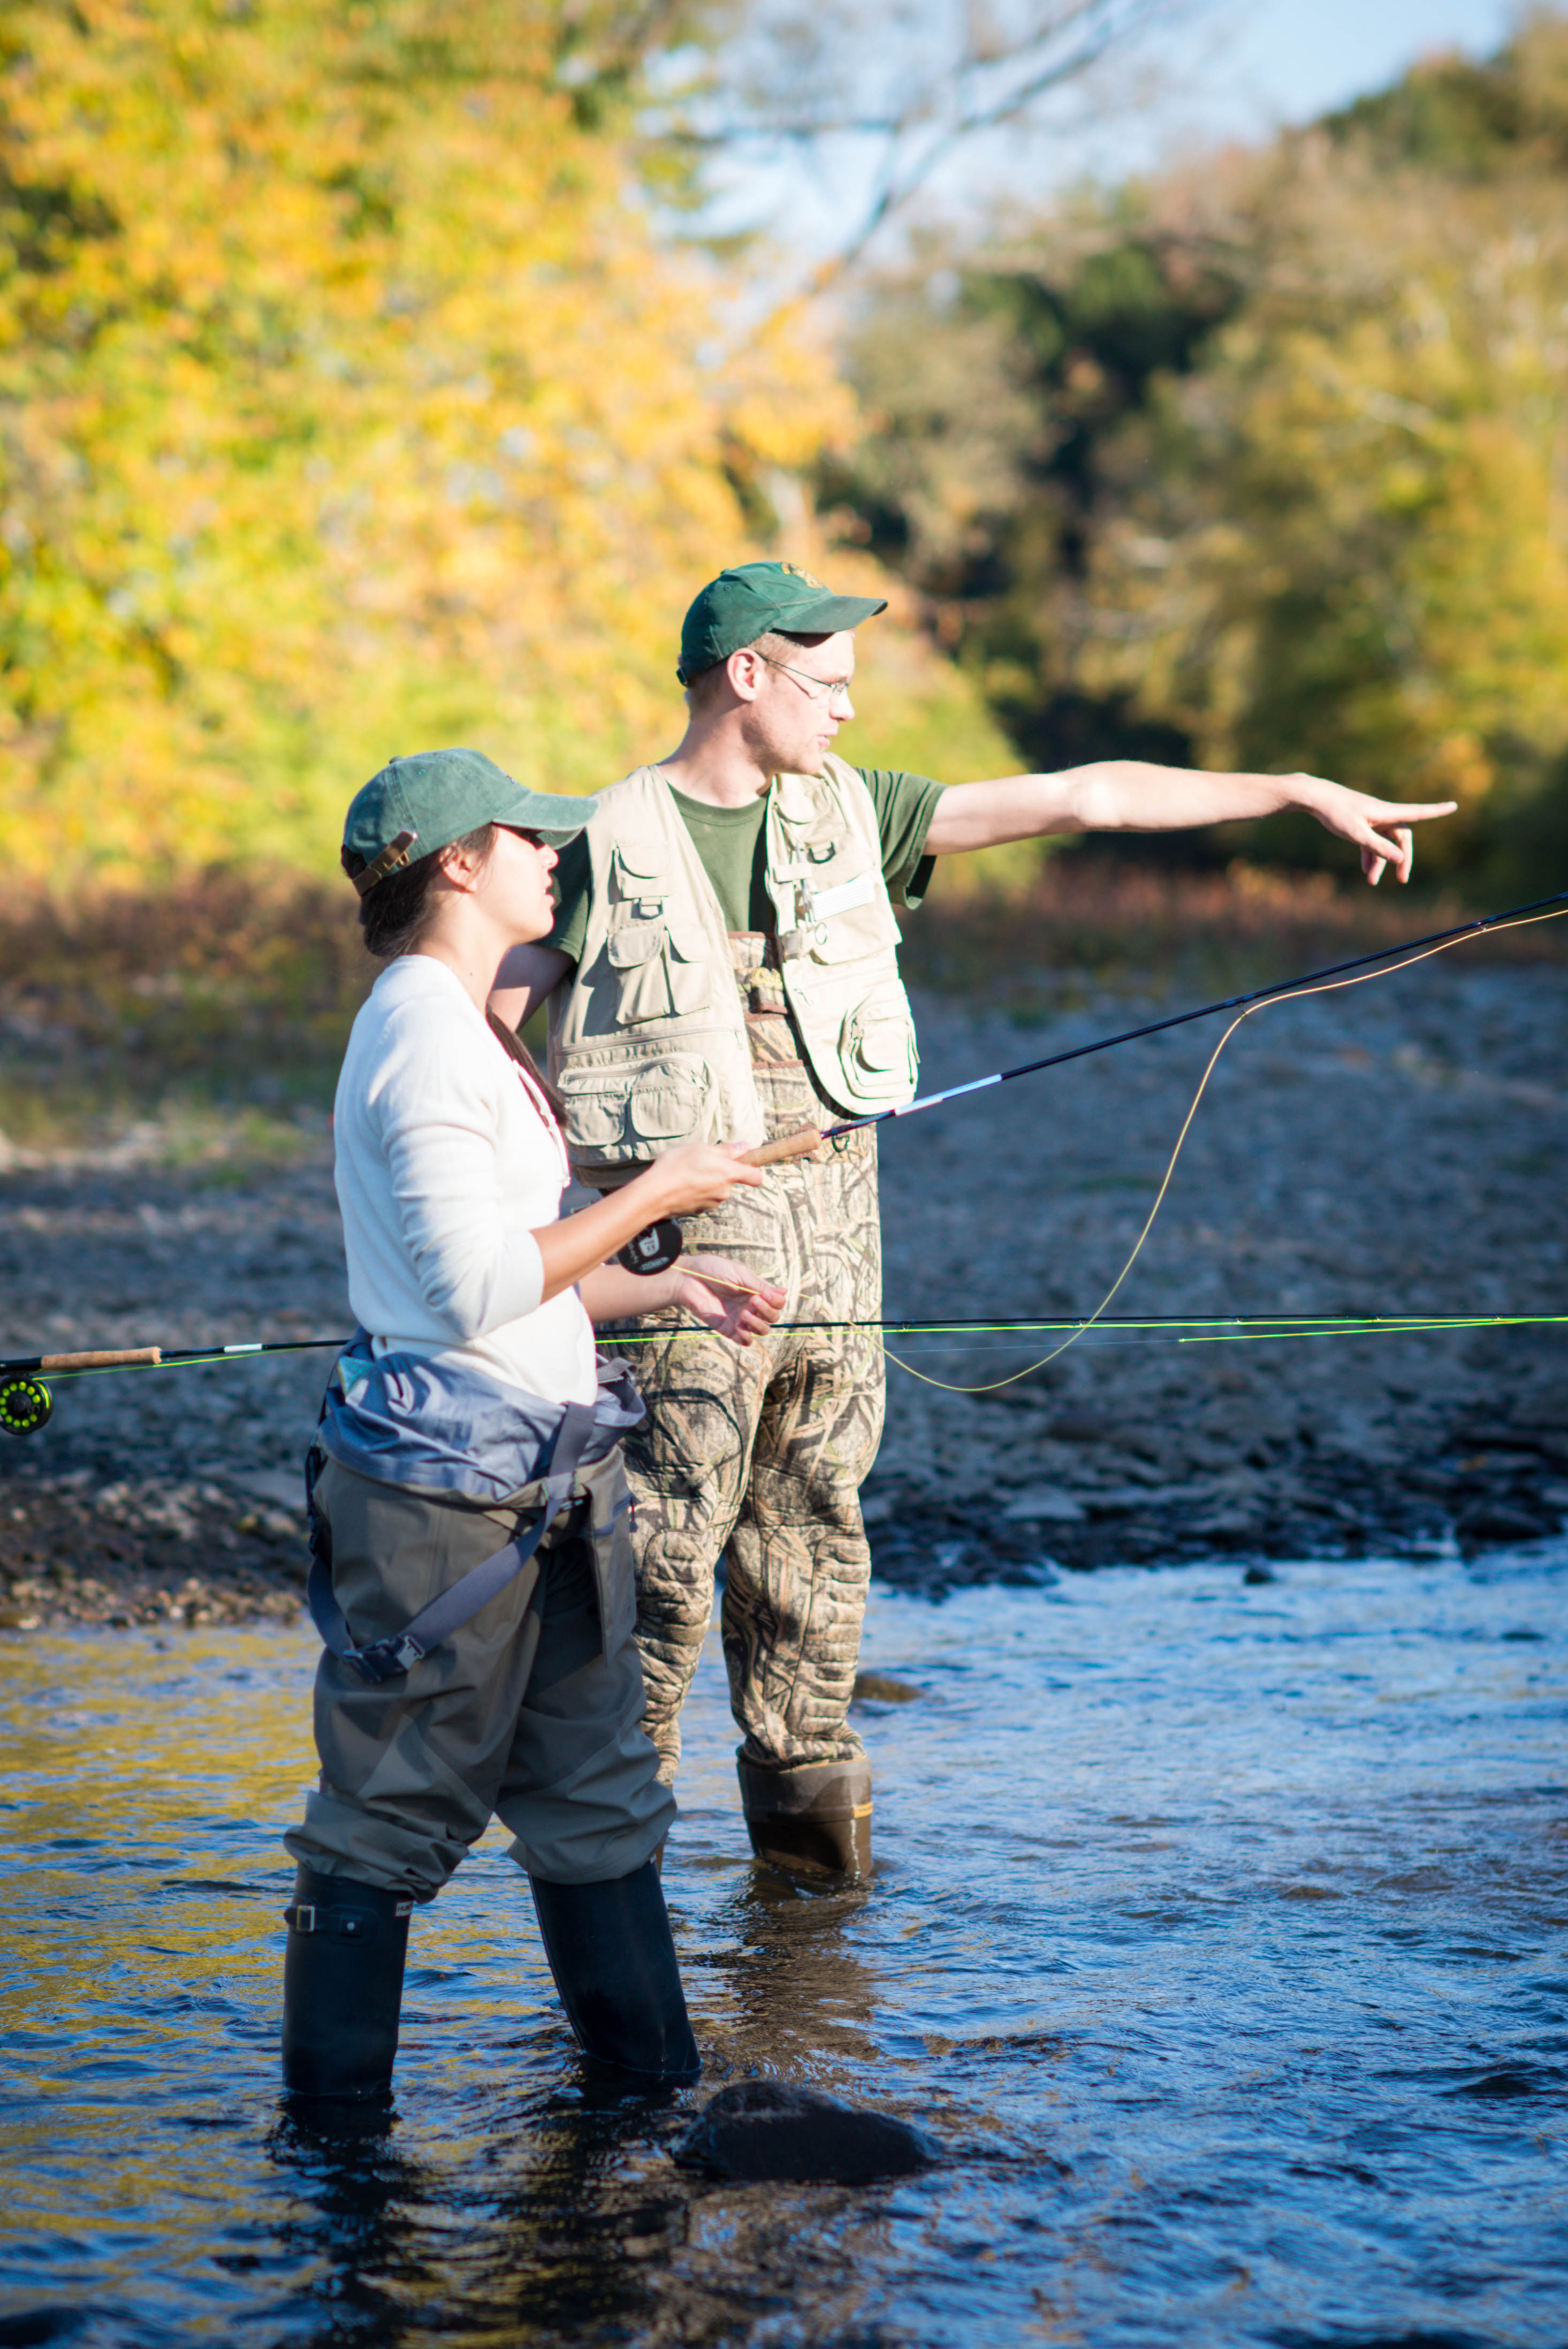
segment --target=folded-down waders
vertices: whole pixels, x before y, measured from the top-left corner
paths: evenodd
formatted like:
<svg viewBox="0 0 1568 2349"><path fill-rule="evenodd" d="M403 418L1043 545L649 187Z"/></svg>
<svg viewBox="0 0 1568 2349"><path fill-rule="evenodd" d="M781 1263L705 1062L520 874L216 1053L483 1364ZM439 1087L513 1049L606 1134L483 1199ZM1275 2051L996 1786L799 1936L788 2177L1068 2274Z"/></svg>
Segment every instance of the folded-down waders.
<svg viewBox="0 0 1568 2349"><path fill-rule="evenodd" d="M509 1506L538 1512L508 1543L430 1600L400 1630L363 1645L356 1643L332 1588L330 1531L314 1499L324 1456L341 1456L346 1419L350 1431L345 1464L385 1475L391 1461L385 1446L385 1415L362 1413L371 1433L368 1444L360 1440L352 1408L335 1407L334 1381L341 1387L341 1368L364 1348L361 1337L335 1364L305 1468L311 1559L305 1595L314 1623L326 1648L371 1683L397 1679L472 1619L525 1569L551 1526L573 1505L578 1475L585 1461L614 1448L625 1425L642 1413L624 1368L601 1365L601 1394L594 1404L550 1405L527 1396L527 1433L535 1444L536 1475L506 1495ZM601 1491L593 1479L586 1492L592 1517L586 1530L597 1564L613 1527L597 1522ZM470 1465L481 1476L487 1464L478 1456ZM377 1398L385 1412L387 1397L385 1385ZM606 1645L611 1634L606 1607Z"/></svg>
<svg viewBox="0 0 1568 2349"><path fill-rule="evenodd" d="M398 1633L356 1647L332 1589L326 1529L313 1507L311 1513L311 1560L306 1599L315 1626L327 1649L370 1681L379 1682L399 1676L469 1620L523 1570L552 1521L572 1506L576 1474L596 1420L592 1405L567 1404L552 1454L550 1475L542 1480L541 1510L529 1527L423 1608ZM307 1489L314 1493L314 1475L307 1474Z"/></svg>

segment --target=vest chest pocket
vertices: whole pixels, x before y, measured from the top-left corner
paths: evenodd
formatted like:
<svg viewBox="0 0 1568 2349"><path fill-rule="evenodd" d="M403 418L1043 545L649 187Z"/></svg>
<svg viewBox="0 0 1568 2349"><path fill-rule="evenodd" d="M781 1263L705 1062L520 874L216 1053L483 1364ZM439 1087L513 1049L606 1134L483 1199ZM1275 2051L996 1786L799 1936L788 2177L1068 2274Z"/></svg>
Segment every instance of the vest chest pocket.
<svg viewBox="0 0 1568 2349"><path fill-rule="evenodd" d="M898 926L885 898L870 875L862 875L837 887L811 893L817 923L810 950L813 960L829 964L849 961L898 943Z"/></svg>
<svg viewBox="0 0 1568 2349"><path fill-rule="evenodd" d="M657 844L628 844L619 842L611 853L610 894L611 903L635 903L645 918L660 914L670 889L667 879L661 871L662 860Z"/></svg>
<svg viewBox="0 0 1568 2349"><path fill-rule="evenodd" d="M662 920L627 923L611 931L605 945L606 958L619 978L618 1024L624 1026L668 1017L686 1016L704 1009L711 1000L711 978L706 941L700 929Z"/></svg>

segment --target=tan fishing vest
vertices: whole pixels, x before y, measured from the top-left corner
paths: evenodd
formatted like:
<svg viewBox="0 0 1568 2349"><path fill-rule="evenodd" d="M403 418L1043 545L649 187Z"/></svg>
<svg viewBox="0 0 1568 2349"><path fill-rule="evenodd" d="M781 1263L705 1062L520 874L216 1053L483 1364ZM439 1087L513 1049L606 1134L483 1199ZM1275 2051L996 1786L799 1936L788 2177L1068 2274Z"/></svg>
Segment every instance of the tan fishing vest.
<svg viewBox="0 0 1568 2349"><path fill-rule="evenodd" d="M645 1161L687 1139L758 1143L766 1135L723 912L667 785L656 770L644 768L596 795L586 835L593 884L586 933L577 970L550 999L551 1072L566 1105L572 1161L586 1176ZM767 883L777 926L785 993L819 1086L850 1117L898 1106L913 1097L918 1061L913 1023L896 965L897 926L882 875L881 837L874 803L857 771L830 756L822 777L777 776L769 789L765 820Z"/></svg>

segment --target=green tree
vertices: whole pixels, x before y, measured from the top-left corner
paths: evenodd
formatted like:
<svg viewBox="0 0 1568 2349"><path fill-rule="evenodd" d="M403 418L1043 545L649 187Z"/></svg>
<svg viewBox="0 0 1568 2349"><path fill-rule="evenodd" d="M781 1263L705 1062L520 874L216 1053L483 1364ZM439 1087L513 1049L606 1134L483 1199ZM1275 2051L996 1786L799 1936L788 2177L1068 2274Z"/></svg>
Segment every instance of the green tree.
<svg viewBox="0 0 1568 2349"><path fill-rule="evenodd" d="M1327 138L1295 141L1244 193L1255 272L1244 303L1189 373L1157 378L1142 413L1102 456L1102 516L1078 610L1078 672L1090 691L1127 693L1132 709L1181 726L1208 761L1273 767L1294 763L1398 796L1460 795L1465 818L1433 845L1439 855L1470 865L1551 781L1568 742L1568 217L1561 176L1526 165L1476 179L1398 164Z"/></svg>
<svg viewBox="0 0 1568 2349"><path fill-rule="evenodd" d="M966 254L933 248L865 306L848 349L870 430L822 481L844 530L901 568L1023 748L1042 765L1115 752L1316 770L1410 797L1458 790L1467 812L1430 846L1471 871L1524 865L1568 827L1568 21L1546 13L1491 62L1437 59L1391 91L1257 154L1230 152L1138 187L1080 193L1041 222Z"/></svg>

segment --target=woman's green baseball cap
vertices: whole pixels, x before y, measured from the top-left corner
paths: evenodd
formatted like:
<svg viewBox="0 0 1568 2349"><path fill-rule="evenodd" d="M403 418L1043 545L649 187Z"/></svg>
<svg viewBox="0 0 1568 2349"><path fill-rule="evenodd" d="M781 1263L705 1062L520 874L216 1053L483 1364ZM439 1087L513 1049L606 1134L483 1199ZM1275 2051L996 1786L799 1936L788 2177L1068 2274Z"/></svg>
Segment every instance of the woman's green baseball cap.
<svg viewBox="0 0 1568 2349"><path fill-rule="evenodd" d="M346 817L343 847L344 867L364 861L350 875L362 897L389 873L426 856L490 823L531 832L549 846L562 848L585 828L591 810L581 798L527 791L480 751L455 747L393 759L356 794Z"/></svg>
<svg viewBox="0 0 1568 2349"><path fill-rule="evenodd" d="M835 595L811 574L789 562L769 561L747 564L726 570L703 589L688 609L683 625L677 677L683 685L771 630L809 635L831 634L851 629L887 608L886 599Z"/></svg>

